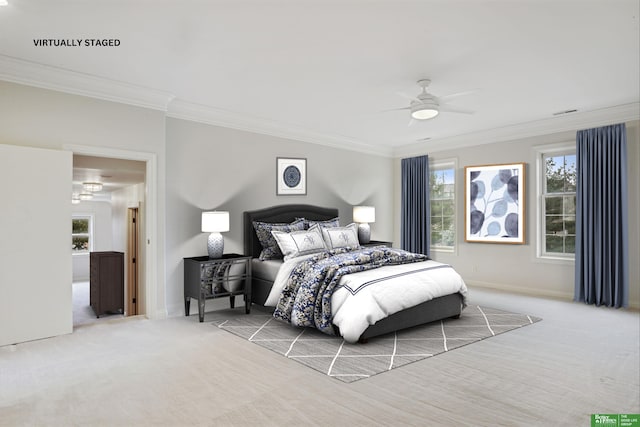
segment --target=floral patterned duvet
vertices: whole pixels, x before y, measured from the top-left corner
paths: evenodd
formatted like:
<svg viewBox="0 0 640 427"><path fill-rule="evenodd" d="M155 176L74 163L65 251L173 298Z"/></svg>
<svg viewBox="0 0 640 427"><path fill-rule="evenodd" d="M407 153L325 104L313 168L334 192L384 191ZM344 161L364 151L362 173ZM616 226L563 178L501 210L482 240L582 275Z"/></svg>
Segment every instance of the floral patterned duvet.
<svg viewBox="0 0 640 427"><path fill-rule="evenodd" d="M334 325L338 327L345 340L355 343L369 325L396 312L443 295L459 292L466 298L466 286L458 274L450 266L430 260L426 256L392 248L378 247L351 251L343 249L316 254L296 260L289 260L291 272L281 279L282 283L274 283L274 288L281 289L274 313L275 317L297 326L314 327L327 334L334 335Z"/></svg>

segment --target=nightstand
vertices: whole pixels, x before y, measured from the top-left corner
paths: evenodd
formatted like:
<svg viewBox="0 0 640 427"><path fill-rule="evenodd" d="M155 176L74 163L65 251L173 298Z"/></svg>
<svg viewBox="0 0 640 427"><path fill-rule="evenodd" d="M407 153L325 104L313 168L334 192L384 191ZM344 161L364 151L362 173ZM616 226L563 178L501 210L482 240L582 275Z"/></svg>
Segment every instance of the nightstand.
<svg viewBox="0 0 640 427"><path fill-rule="evenodd" d="M198 299L198 307L199 321L204 322L204 316L205 300L210 299L229 296L230 300L230 307L234 309L235 295L244 295L245 313L250 314L251 298L251 256L230 253L232 254L225 254L220 258L211 259L207 256L184 258L184 282L185 316L189 316L191 298Z"/></svg>
<svg viewBox="0 0 640 427"><path fill-rule="evenodd" d="M383 246L391 248L392 246L392 242L384 241L370 240L370 242L365 244L361 244L362 247L368 247Z"/></svg>

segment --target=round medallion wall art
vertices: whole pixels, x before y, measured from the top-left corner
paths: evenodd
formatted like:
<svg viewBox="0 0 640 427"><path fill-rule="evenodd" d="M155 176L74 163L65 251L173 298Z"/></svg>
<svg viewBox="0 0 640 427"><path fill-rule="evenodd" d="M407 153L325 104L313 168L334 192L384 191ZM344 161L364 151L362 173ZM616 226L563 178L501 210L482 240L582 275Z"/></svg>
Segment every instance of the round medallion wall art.
<svg viewBox="0 0 640 427"><path fill-rule="evenodd" d="M276 167L276 195L306 195L306 158L284 158L278 157Z"/></svg>
<svg viewBox="0 0 640 427"><path fill-rule="evenodd" d="M291 165L286 168L283 174L283 179L286 186L290 188L294 188L300 184L301 178L301 173L299 169L295 166Z"/></svg>

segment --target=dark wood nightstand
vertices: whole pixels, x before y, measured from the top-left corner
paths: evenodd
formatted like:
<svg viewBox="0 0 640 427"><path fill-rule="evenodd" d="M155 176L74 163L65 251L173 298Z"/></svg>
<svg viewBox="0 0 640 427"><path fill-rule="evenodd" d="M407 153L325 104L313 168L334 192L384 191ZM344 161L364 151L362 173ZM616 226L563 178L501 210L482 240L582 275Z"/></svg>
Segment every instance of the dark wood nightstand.
<svg viewBox="0 0 640 427"><path fill-rule="evenodd" d="M362 247L366 247L385 246L391 248L392 246L392 242L384 241L370 240L370 242L365 244L361 244Z"/></svg>
<svg viewBox="0 0 640 427"><path fill-rule="evenodd" d="M191 298L198 299L198 307L199 321L204 322L204 316L205 300L210 299L229 296L230 300L230 307L234 309L235 295L244 295L245 313L250 314L251 298L251 256L230 253L232 254L225 254L220 258L211 259L207 256L184 258L184 282L185 316L189 316Z"/></svg>

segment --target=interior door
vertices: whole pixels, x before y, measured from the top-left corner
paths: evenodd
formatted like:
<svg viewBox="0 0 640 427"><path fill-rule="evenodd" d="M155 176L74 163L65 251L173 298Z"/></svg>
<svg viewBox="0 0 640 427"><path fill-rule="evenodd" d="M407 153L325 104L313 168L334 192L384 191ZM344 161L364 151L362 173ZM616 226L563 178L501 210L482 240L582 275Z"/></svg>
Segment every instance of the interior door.
<svg viewBox="0 0 640 427"><path fill-rule="evenodd" d="M0 252L0 346L44 338L72 332L72 279L71 222L72 152L0 144Z"/></svg>
<svg viewBox="0 0 640 427"><path fill-rule="evenodd" d="M138 208L128 208L127 231L127 279L126 306L125 308L127 316L138 315L138 289L139 267L140 258L138 254L139 236L138 230L139 226L138 216Z"/></svg>

